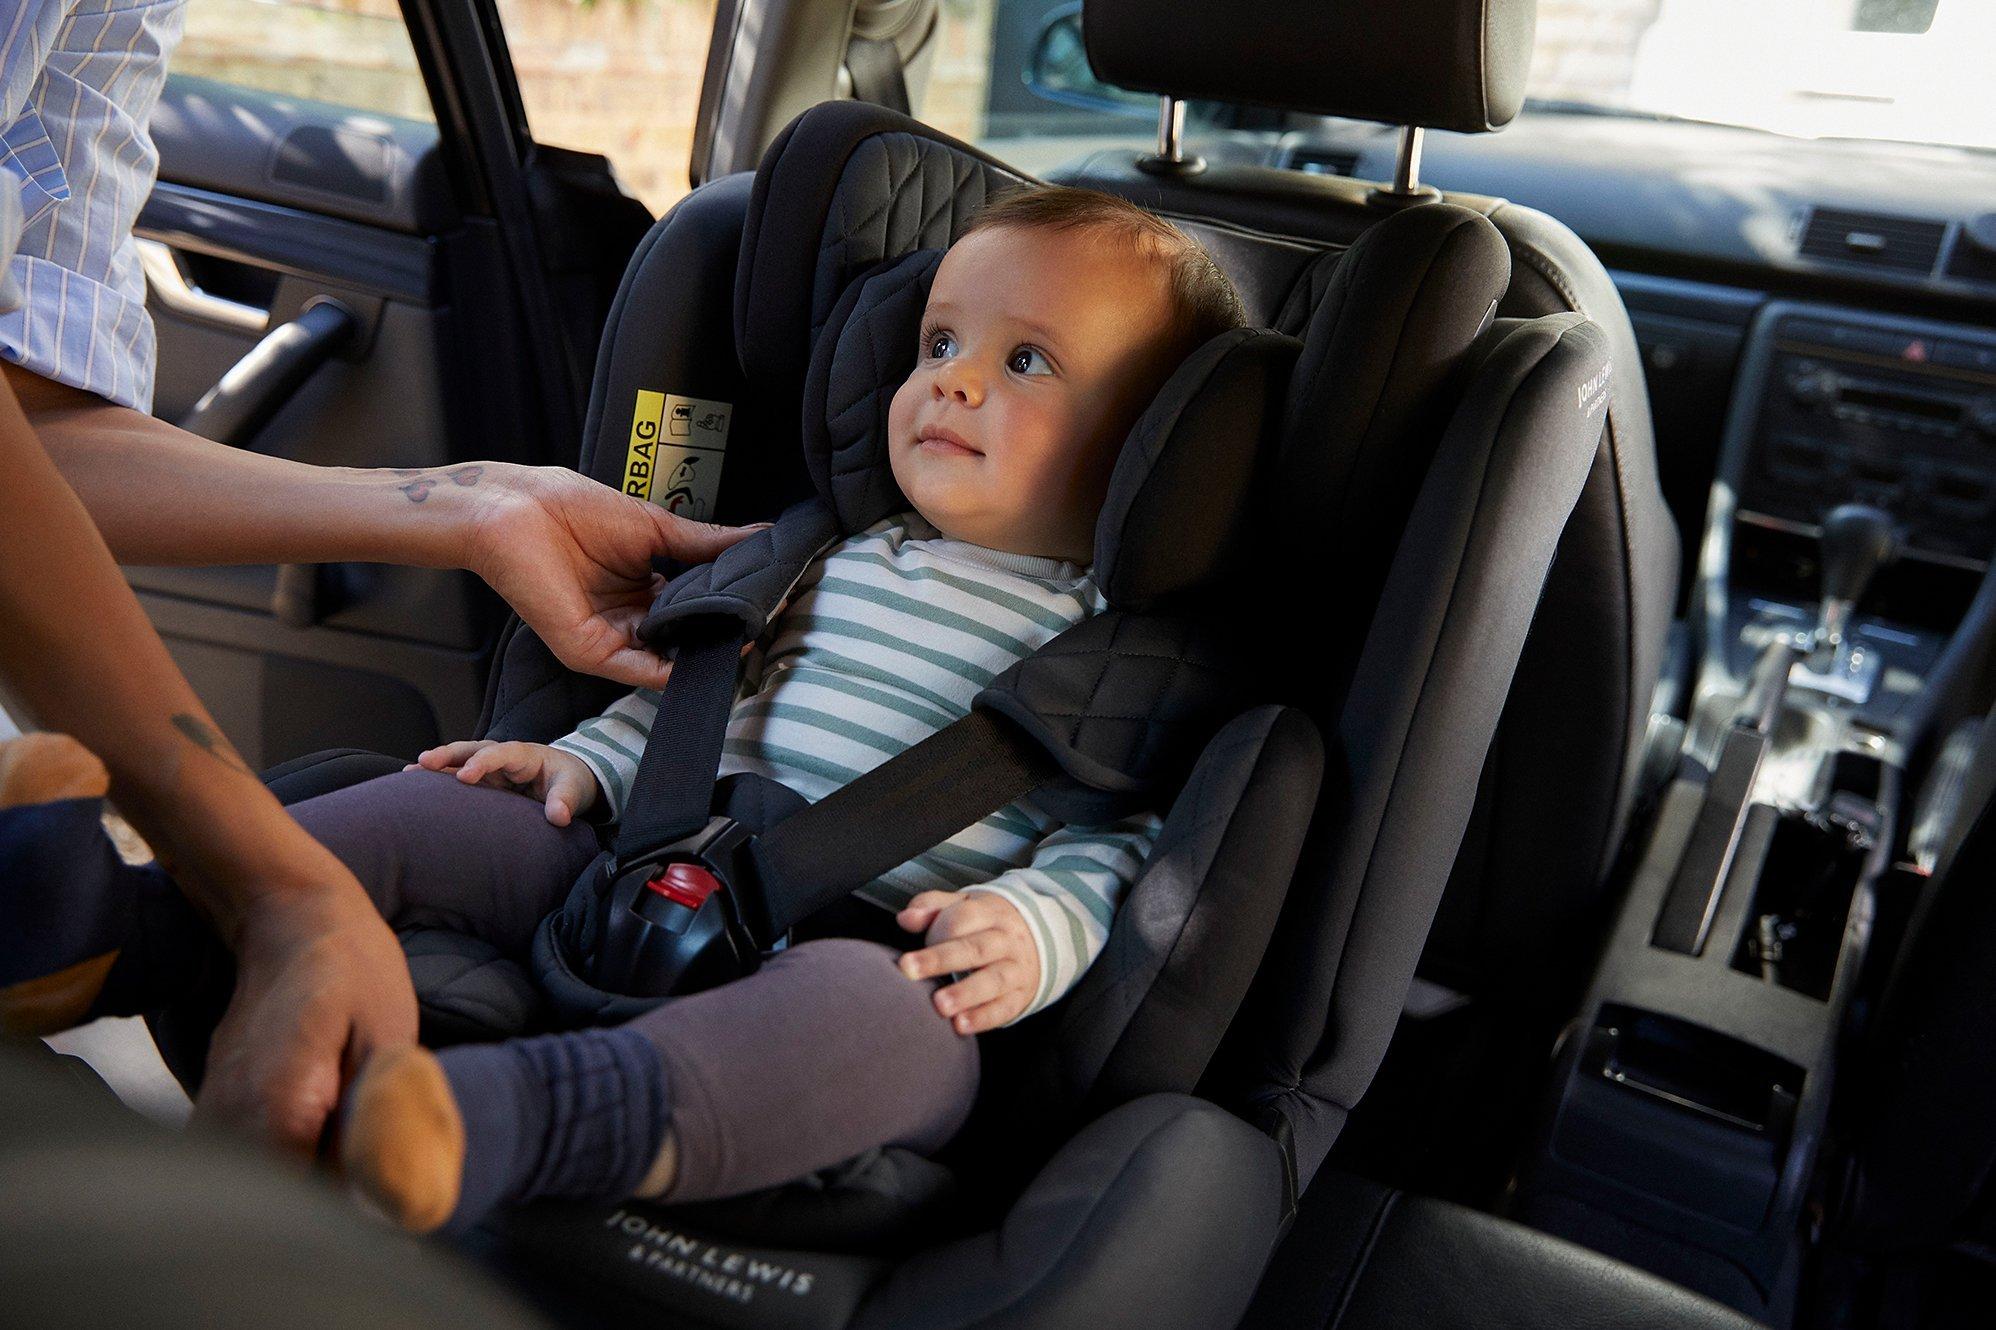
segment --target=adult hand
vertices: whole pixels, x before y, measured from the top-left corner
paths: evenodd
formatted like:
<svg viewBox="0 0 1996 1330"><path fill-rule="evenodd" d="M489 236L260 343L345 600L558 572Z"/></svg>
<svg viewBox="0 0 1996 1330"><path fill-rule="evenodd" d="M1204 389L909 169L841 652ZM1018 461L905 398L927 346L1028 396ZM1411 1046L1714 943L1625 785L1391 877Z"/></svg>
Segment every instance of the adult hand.
<svg viewBox="0 0 1996 1330"><path fill-rule="evenodd" d="M196 1118L222 1124L300 1154L313 1152L347 1082L372 1050L415 1042L418 1015L406 961L393 934L345 866L301 832L304 881L284 871L236 894L247 901L236 919L231 940L238 964L235 993L211 1043L205 1079L196 1104Z"/></svg>
<svg viewBox="0 0 1996 1330"><path fill-rule="evenodd" d="M486 463L497 474L489 475L467 566L493 586L568 668L638 687L660 688L671 670L668 663L639 644L635 631L649 608L658 583L651 561L660 555L691 563L708 561L756 528L726 528L681 517L561 467L526 468Z"/></svg>

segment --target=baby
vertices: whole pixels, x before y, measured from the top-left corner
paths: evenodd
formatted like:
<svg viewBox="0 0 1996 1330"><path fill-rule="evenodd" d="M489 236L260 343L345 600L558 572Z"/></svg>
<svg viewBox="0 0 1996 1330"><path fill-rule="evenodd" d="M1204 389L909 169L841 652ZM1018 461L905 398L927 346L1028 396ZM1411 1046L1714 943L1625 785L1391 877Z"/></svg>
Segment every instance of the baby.
<svg viewBox="0 0 1996 1330"><path fill-rule="evenodd" d="M749 978L661 1005L626 1026L430 1052L398 1049L366 1064L345 1106L341 1157L349 1176L383 1208L413 1229L472 1222L495 1207L546 1195L697 1200L773 1186L886 1144L933 1151L962 1125L978 1086L975 1036L1058 1002L1101 950L1120 897L1140 871L1160 824L1151 813L1099 827L1062 826L1021 802L1000 810L870 884L859 897L886 910L913 950L843 936L799 943L777 953ZM748 658L720 774L756 773L814 801L968 712L973 696L1003 670L1105 605L1090 573L1095 525L1122 439L1167 376L1196 345L1245 320L1234 288L1193 241L1130 203L1086 191L1039 187L991 205L942 259L927 303L915 368L891 401L887 455L910 509L820 553ZM549 745L468 740L426 751L408 771L297 805L297 818L352 867L391 921L467 928L516 956L599 848L589 823L621 815L658 702L641 690Z"/></svg>

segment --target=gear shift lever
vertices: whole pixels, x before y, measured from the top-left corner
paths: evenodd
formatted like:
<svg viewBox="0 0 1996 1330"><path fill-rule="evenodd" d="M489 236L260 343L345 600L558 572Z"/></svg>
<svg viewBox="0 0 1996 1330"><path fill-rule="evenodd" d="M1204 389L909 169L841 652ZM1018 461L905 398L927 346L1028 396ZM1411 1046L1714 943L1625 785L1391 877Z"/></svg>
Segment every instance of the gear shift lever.
<svg viewBox="0 0 1996 1330"><path fill-rule="evenodd" d="M1822 597L1818 623L1810 642L1813 654L1826 661L1841 647L1855 606L1862 597L1874 574L1897 558L1898 542L1892 518L1880 509L1862 504L1843 504L1831 511L1824 520L1821 535Z"/></svg>

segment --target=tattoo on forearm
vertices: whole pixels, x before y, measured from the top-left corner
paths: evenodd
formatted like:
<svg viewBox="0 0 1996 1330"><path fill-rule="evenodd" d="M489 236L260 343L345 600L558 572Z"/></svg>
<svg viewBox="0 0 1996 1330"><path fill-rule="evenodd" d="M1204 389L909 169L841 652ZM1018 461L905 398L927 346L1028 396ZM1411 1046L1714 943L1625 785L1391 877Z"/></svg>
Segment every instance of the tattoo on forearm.
<svg viewBox="0 0 1996 1330"><path fill-rule="evenodd" d="M234 751L222 735L199 717L190 713L179 713L170 717L170 723L198 747L238 772L254 779L255 774Z"/></svg>
<svg viewBox="0 0 1996 1330"><path fill-rule="evenodd" d="M392 473L398 476L417 476L418 478L398 487L412 503L424 502L432 490L441 482L437 476L423 475L417 469L395 469ZM471 487L477 485L484 474L486 468L481 464L468 464L446 470L441 474L459 487Z"/></svg>

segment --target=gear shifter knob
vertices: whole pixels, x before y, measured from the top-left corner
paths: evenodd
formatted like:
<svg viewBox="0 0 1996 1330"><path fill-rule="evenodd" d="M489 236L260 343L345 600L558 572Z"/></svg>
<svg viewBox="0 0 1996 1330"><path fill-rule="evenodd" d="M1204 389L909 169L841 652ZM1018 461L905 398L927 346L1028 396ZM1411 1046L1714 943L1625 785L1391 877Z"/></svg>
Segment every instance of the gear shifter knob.
<svg viewBox="0 0 1996 1330"><path fill-rule="evenodd" d="M1821 541L1823 600L1860 601L1874 573L1892 562L1897 553L1897 536L1892 517L1878 508L1852 503L1834 508L1823 521Z"/></svg>
<svg viewBox="0 0 1996 1330"><path fill-rule="evenodd" d="M1850 616L1876 572L1891 563L1899 550L1894 520L1881 509L1861 504L1843 504L1831 511L1824 520L1821 533L1822 600L1815 644L1819 648L1835 649L1840 644Z"/></svg>

